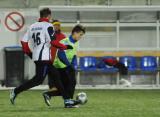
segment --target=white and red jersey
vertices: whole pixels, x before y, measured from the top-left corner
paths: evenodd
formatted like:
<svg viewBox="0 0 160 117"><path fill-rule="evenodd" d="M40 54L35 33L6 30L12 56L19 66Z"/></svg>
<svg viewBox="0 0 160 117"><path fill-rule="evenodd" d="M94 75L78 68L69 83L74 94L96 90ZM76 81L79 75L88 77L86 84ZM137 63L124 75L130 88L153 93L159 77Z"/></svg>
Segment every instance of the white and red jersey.
<svg viewBox="0 0 160 117"><path fill-rule="evenodd" d="M56 47L61 49L65 49L68 48L64 45L57 42L54 36L54 29L51 23L50 23L46 21L40 21L42 22L37 22L31 25L25 34L21 41L22 43L23 51L27 54L29 54L31 52L29 48L27 47L28 45L29 40L33 46L32 57L33 60L36 61L46 61L51 60L51 51L50 53L51 44Z"/></svg>

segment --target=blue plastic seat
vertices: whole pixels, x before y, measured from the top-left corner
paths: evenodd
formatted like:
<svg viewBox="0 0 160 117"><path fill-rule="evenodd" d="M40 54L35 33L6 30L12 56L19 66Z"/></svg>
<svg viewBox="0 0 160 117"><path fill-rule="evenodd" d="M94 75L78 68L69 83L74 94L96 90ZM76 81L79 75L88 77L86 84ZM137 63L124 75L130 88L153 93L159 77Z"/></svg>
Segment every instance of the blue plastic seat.
<svg viewBox="0 0 160 117"><path fill-rule="evenodd" d="M141 59L140 63L140 67L142 71L156 71L157 69L157 62L156 57L152 56L143 56Z"/></svg>
<svg viewBox="0 0 160 117"><path fill-rule="evenodd" d="M97 65L97 66L101 71L105 72L109 72L113 73L118 72L118 69L113 67L113 66L106 65L103 61L103 59L111 59L116 60L116 57L112 56L104 56L103 58L102 56Z"/></svg>
<svg viewBox="0 0 160 117"><path fill-rule="evenodd" d="M135 57L131 56L122 56L124 57L120 57L119 61L123 63L128 69L128 71L134 72L137 68L136 59Z"/></svg>
<svg viewBox="0 0 160 117"><path fill-rule="evenodd" d="M84 56L86 57L81 57L80 60L80 70L85 71L94 71L98 68L96 68L97 61L96 57L90 56Z"/></svg>

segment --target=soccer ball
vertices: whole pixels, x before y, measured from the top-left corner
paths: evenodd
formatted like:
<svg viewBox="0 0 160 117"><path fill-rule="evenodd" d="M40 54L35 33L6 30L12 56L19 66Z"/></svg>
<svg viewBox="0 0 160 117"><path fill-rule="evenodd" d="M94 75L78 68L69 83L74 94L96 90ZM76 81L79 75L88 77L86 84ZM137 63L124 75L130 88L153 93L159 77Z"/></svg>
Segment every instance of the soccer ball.
<svg viewBox="0 0 160 117"><path fill-rule="evenodd" d="M86 103L87 103L88 99L86 93L82 92L81 92L77 94L76 99L80 101L82 105Z"/></svg>

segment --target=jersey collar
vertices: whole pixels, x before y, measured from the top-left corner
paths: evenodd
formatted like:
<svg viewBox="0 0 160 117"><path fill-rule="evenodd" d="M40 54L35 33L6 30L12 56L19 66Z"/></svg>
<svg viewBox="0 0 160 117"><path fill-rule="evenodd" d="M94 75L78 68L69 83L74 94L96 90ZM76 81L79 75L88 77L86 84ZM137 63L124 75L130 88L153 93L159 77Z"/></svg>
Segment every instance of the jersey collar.
<svg viewBox="0 0 160 117"><path fill-rule="evenodd" d="M77 41L73 39L71 35L69 37L70 42L75 43Z"/></svg>
<svg viewBox="0 0 160 117"><path fill-rule="evenodd" d="M39 22L49 22L49 19L45 18L39 18Z"/></svg>

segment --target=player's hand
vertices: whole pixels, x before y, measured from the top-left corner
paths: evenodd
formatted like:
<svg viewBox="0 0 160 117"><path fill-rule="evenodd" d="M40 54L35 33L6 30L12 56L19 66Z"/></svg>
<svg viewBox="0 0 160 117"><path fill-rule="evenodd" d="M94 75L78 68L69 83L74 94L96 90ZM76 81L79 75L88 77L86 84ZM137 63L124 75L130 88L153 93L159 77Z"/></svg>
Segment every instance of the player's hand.
<svg viewBox="0 0 160 117"><path fill-rule="evenodd" d="M74 48L70 45L66 45L67 47L67 49L72 49Z"/></svg>

